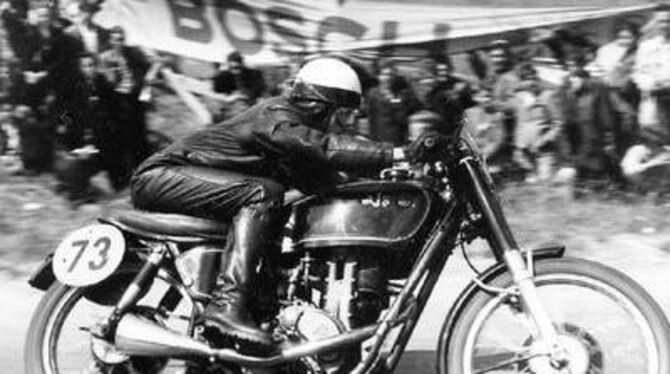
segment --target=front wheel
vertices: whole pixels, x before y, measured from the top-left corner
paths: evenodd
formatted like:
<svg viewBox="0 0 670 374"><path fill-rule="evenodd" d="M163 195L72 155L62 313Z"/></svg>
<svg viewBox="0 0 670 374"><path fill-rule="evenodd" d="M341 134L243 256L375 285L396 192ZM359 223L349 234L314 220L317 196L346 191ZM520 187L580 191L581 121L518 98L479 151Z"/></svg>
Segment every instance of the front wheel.
<svg viewBox="0 0 670 374"><path fill-rule="evenodd" d="M661 309L646 291L626 275L612 268L586 260L565 258L540 261L535 265L535 283L541 299L559 333L559 340L567 354L567 362L564 367L553 369L553 373L590 374L617 373L660 374L670 373L670 329ZM452 326L445 326L438 351L439 374L522 373L538 373L533 368L533 360L539 354L531 333L533 326L528 317L521 311L518 298L510 294L491 294L478 289L463 308ZM513 285L510 274L506 272L495 277L487 284L512 291Z"/></svg>

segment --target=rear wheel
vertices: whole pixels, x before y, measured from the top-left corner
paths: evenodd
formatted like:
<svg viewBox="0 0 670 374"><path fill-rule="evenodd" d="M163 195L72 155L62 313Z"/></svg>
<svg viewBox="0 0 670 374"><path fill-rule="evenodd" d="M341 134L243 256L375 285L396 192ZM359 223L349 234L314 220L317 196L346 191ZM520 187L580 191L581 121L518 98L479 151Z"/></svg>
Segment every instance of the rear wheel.
<svg viewBox="0 0 670 374"><path fill-rule="evenodd" d="M112 374L141 373L145 374L183 372L184 362L169 362L163 358L130 357L114 351L113 347L91 336L87 330L111 314L114 303L99 296L89 298L90 289L67 286L56 282L47 291L38 305L30 323L24 352L25 372L29 374L108 373ZM172 329L186 328L184 321L167 320L157 309L155 300L159 299L169 287L168 283L160 282L145 297L134 312L161 324L169 324ZM114 296L117 300L120 294Z"/></svg>
<svg viewBox="0 0 670 374"><path fill-rule="evenodd" d="M554 259L536 263L535 281L540 297L558 330L559 339L568 355L568 363L563 368L550 370L551 373L562 374L624 373L661 374L669 372L670 329L662 311L653 299L634 281L619 271L593 262L577 259ZM464 308L453 326L445 326L438 355L440 373L459 374L492 373L546 373L535 368L534 358L538 357L538 350L531 333L533 327L528 318L521 310L516 296L491 294L478 290ZM513 285L509 273L503 273L487 284L511 290Z"/></svg>

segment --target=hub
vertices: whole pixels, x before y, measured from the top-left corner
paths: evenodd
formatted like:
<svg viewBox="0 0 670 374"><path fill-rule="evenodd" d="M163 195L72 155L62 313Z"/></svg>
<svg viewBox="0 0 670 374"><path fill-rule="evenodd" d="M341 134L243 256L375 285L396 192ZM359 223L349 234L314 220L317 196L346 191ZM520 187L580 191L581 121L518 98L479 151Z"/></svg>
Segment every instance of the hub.
<svg viewBox="0 0 670 374"><path fill-rule="evenodd" d="M519 369L523 372L527 371L538 374L542 373L563 374L581 374L598 373L603 372L603 353L601 347L593 336L585 330L581 328L570 324L565 323L557 326L558 338L558 342L564 354L560 361L550 359L545 355L538 355L519 365ZM529 347L529 352L540 352L541 348L539 343L528 339L523 346Z"/></svg>

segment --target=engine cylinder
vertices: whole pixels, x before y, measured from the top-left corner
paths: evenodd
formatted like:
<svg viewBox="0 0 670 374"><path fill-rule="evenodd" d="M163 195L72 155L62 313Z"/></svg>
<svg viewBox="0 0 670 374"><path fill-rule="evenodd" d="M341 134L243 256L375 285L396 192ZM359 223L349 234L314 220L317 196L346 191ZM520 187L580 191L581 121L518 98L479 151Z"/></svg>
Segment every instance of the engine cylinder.
<svg viewBox="0 0 670 374"><path fill-rule="evenodd" d="M320 253L327 255L316 260L321 266L314 267L318 277L325 281L324 287L318 291L324 294L324 298L316 304L333 315L338 317L348 329L363 326L375 322L381 312L388 304L388 294L387 290L388 276L384 268L383 257L372 252L367 247L364 251L354 248L342 248Z"/></svg>

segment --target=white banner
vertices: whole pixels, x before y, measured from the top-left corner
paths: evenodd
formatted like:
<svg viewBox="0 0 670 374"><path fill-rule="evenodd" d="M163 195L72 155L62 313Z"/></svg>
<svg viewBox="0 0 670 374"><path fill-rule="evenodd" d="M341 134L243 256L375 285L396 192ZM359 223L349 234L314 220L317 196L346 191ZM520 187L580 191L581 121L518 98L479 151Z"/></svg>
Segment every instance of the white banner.
<svg viewBox="0 0 670 374"><path fill-rule="evenodd" d="M443 40L468 39L518 30L608 17L651 9L654 4L626 7L520 7L516 8L412 5L407 3L373 1L255 0L107 0L97 20L105 26L120 25L126 29L130 43L209 61L224 61L227 54L234 50L240 51L251 64L275 64L284 62L285 56L294 53L308 53L389 47Z"/></svg>

